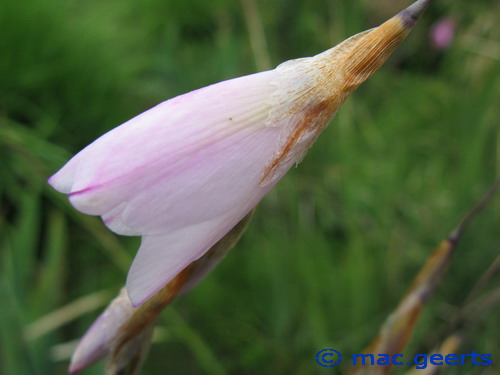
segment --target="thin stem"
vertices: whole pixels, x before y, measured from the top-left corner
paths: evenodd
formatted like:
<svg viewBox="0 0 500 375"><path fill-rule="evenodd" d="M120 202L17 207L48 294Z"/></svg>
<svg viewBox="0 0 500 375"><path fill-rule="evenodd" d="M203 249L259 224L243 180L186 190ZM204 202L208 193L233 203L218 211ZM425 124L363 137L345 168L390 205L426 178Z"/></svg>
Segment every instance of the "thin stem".
<svg viewBox="0 0 500 375"><path fill-rule="evenodd" d="M493 186L483 197L475 207L470 211L468 213L465 217L447 239L452 242L457 242L463 232L472 219L480 213L485 207L491 198L492 198L496 191L500 186L500 178Z"/></svg>
<svg viewBox="0 0 500 375"><path fill-rule="evenodd" d="M251 46L257 67L260 70L268 70L272 67L266 39L261 17L257 5L256 0L241 0L248 29Z"/></svg>

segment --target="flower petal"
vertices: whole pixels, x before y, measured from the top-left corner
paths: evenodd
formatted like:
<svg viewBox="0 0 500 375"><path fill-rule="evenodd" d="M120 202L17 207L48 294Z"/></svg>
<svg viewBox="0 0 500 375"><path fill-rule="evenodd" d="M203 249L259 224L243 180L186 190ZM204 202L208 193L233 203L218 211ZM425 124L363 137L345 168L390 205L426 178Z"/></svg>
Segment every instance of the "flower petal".
<svg viewBox="0 0 500 375"><path fill-rule="evenodd" d="M188 265L199 258L219 240L224 234L225 226L228 220L224 216L216 220L209 221L171 231L162 235L150 236L143 236L140 248L133 262L127 278L126 288L133 305L138 306L151 297Z"/></svg>
<svg viewBox="0 0 500 375"><path fill-rule="evenodd" d="M222 82L172 99L162 103L105 134L83 150L72 159L48 181L55 189L70 195L71 203L79 210L90 215L103 215L131 197L155 183L159 176L167 176L178 169L181 162L195 151L214 143L244 129L248 130L265 126L265 120L270 108L268 97L276 89L270 82L276 73L269 71Z"/></svg>

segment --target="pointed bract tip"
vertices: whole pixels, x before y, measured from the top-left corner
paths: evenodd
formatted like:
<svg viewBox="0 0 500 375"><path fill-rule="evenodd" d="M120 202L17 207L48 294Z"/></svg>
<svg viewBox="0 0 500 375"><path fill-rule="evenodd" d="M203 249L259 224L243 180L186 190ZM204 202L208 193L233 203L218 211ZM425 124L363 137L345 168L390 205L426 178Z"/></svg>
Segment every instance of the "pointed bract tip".
<svg viewBox="0 0 500 375"><path fill-rule="evenodd" d="M86 367L84 366L80 366L79 364L71 363L70 362L70 366L68 370L69 374L75 374L81 371Z"/></svg>
<svg viewBox="0 0 500 375"><path fill-rule="evenodd" d="M408 28L412 28L421 15L427 8L432 0L418 0L402 11L401 10L400 15L403 19L404 24Z"/></svg>

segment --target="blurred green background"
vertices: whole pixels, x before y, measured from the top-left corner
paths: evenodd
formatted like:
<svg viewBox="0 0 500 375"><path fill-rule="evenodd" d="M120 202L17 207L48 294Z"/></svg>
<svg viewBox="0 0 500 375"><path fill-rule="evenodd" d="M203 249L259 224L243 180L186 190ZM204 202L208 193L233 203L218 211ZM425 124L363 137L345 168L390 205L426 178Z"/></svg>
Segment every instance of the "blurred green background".
<svg viewBox="0 0 500 375"><path fill-rule="evenodd" d="M318 349L334 347L346 353L358 353L372 339L430 253L495 180L499 170L500 70L499 1L436 1L388 63L349 99L299 167L292 170L261 203L243 239L217 270L188 295L175 301L162 315L157 336L142 374L340 374L342 369L322 369L313 360ZM163 100L212 83L276 66L284 60L317 54L353 34L375 26L408 5L409 1L387 0L240 0L98 0L76 1L50 0L0 1L0 374L65 374L72 346L122 284L139 239L114 236L98 219L77 213L67 202L66 197L51 190L45 181L71 157L101 134ZM446 277L421 317L415 335L405 353L426 353L445 338L449 320L461 310L470 291L500 252L500 204L498 196L467 230ZM443 374L498 374L500 323L498 306L493 303L466 318L463 327L467 340L458 353L493 353L494 365L486 368L468 366L441 369ZM442 51L432 47L429 34L433 24L445 18L456 20L456 34L453 43ZM479 296L498 295L500 281L498 275L480 288ZM101 363L83 372L89 375L103 373Z"/></svg>

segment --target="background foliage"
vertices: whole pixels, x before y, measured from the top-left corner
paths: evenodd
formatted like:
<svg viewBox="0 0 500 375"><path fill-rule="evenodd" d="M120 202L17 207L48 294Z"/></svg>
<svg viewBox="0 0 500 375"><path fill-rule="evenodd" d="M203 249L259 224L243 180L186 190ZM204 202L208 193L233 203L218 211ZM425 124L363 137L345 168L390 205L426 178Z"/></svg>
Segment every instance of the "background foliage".
<svg viewBox="0 0 500 375"><path fill-rule="evenodd" d="M499 3L495 1L441 1L434 4L386 66L352 96L301 164L264 199L241 243L203 284L162 313L156 342L144 369L143 374L312 374L333 373L316 365L313 358L319 349L334 347L346 353L357 353L371 340L428 255L499 175L500 32L498 26ZM269 2L248 0L102 0L72 1L56 0L0 1L0 267L0 374L64 374L73 344L123 283L139 239L119 238L105 229L98 218L82 216L46 185L46 179L80 149L106 131L163 100L207 84L269 68L287 59L317 54L353 34L377 25L408 4L405 0L280 0ZM448 321L463 306L466 296L499 253L499 197L468 229L447 276L420 321L408 353L426 353L444 338ZM442 374L494 374L498 369L500 323L498 307L470 316L464 328L468 337L460 352L492 353L496 365L486 368L444 368ZM444 17L453 17L458 24L455 42L443 52L433 49L428 39L431 25ZM482 292L500 287L498 276ZM102 364L83 373L102 374Z"/></svg>

